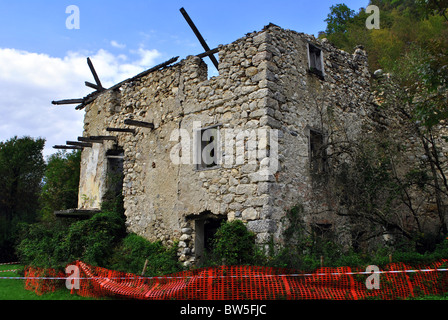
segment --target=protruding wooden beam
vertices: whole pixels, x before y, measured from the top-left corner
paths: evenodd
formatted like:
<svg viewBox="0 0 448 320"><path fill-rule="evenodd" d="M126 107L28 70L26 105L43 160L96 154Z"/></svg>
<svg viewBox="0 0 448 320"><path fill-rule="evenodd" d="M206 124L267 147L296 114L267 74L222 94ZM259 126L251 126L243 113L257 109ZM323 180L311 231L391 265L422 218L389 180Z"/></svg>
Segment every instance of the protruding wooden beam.
<svg viewBox="0 0 448 320"><path fill-rule="evenodd" d="M96 72L92 62L91 61L89 57L87 58L87 62L92 73L96 83L99 89L97 90L99 91L103 91L104 89Z"/></svg>
<svg viewBox="0 0 448 320"><path fill-rule="evenodd" d="M70 209L66 210L54 211L54 215L57 217L62 218L75 218L86 219L91 217L95 214L100 212L100 210L98 209Z"/></svg>
<svg viewBox="0 0 448 320"><path fill-rule="evenodd" d="M57 105L74 104L84 103L84 99L64 99L66 100L52 101L52 104Z"/></svg>
<svg viewBox="0 0 448 320"><path fill-rule="evenodd" d="M74 146L60 145L56 145L52 147L55 149L62 149L66 150L70 149L77 150L82 150L83 148L79 146Z"/></svg>
<svg viewBox="0 0 448 320"><path fill-rule="evenodd" d="M154 129L154 124L152 123L147 122L139 121L129 119L125 119L127 120L124 120L124 124L133 126L144 127L152 129Z"/></svg>
<svg viewBox="0 0 448 320"><path fill-rule="evenodd" d="M89 138L91 142L96 141L101 141L108 140L117 141L117 137L115 136L90 136Z"/></svg>
<svg viewBox="0 0 448 320"><path fill-rule="evenodd" d="M94 89L100 91L103 89L101 88L97 85L87 81L85 81L85 84L86 86Z"/></svg>
<svg viewBox="0 0 448 320"><path fill-rule="evenodd" d="M211 50L210 49L206 42L203 38L199 31L183 7L180 10L180 11L191 28L201 44L206 52ZM214 56L213 55L209 55L209 57L217 69L218 69L218 62Z"/></svg>
<svg viewBox="0 0 448 320"><path fill-rule="evenodd" d="M110 132L122 132L135 133L135 129L129 128L113 128L109 127L105 129Z"/></svg>
<svg viewBox="0 0 448 320"><path fill-rule="evenodd" d="M82 142L91 143L102 143L102 141L100 140L94 141L96 140L92 140L88 137L78 137L78 141Z"/></svg>
<svg viewBox="0 0 448 320"><path fill-rule="evenodd" d="M69 141L66 141L67 146L68 145L71 145L83 147L92 147L92 143L88 142Z"/></svg>

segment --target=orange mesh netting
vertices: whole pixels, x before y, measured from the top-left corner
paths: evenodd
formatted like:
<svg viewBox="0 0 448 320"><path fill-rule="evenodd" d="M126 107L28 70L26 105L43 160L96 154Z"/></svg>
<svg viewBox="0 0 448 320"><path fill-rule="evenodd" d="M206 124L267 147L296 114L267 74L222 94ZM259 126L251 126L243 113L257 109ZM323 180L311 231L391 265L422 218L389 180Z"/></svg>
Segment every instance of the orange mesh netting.
<svg viewBox="0 0 448 320"><path fill-rule="evenodd" d="M89 265L80 261L74 263L79 269L79 290L72 289L72 293L93 297L111 296L135 299L162 300L236 300L246 299L253 300L306 299L320 299L351 300L373 298L389 300L431 294L439 295L448 292L448 258L425 266L411 267L402 263L392 263L379 271L379 289L367 289L366 281L372 274L361 268L340 267L336 268L323 267L312 273L300 273L277 268L250 266L219 266L181 272L161 277L142 277L133 274L115 271ZM32 290L54 290L56 281L63 285L66 281L59 278L60 274L53 273L53 279L46 273L41 281L48 283L44 285L33 278L26 281L26 288ZM27 268L28 274L38 274L31 268Z"/></svg>
<svg viewBox="0 0 448 320"><path fill-rule="evenodd" d="M55 291L59 286L60 288L61 279L66 277L65 273L51 269L46 269L30 267L26 267L24 270L25 285L25 289L32 291L39 295L46 293Z"/></svg>

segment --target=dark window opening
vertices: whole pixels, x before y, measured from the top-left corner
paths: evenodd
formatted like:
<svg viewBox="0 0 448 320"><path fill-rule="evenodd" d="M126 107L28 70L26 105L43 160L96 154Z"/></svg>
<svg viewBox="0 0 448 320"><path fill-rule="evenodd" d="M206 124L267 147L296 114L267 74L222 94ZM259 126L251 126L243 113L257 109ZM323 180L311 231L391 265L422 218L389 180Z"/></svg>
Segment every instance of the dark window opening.
<svg viewBox="0 0 448 320"><path fill-rule="evenodd" d="M323 60L322 50L315 46L311 44L308 44L309 67L309 71L317 75L322 78L324 77Z"/></svg>
<svg viewBox="0 0 448 320"><path fill-rule="evenodd" d="M219 131L217 126L213 126L215 127L205 128L197 131L196 137L198 150L197 151L197 170L214 168L218 166L219 135Z"/></svg>
<svg viewBox="0 0 448 320"><path fill-rule="evenodd" d="M324 135L320 132L314 130L310 130L309 137L310 162L312 172L317 173L321 173L326 171L327 162L327 158L325 142Z"/></svg>

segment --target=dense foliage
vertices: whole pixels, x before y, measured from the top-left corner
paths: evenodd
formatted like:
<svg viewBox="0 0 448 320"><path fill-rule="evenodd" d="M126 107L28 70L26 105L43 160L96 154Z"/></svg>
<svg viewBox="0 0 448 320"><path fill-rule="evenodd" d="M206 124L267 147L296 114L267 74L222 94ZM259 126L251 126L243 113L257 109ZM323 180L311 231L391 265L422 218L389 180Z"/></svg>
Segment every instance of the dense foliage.
<svg viewBox="0 0 448 320"><path fill-rule="evenodd" d="M40 195L40 199L41 215L43 219L52 219L54 211L76 208L78 204L78 192L80 173L80 164L81 152L77 150L70 153L60 152L51 155L48 160L43 181L42 191Z"/></svg>
<svg viewBox="0 0 448 320"><path fill-rule="evenodd" d="M14 257L14 251L13 247L16 239L15 237L18 223L23 221L30 222L36 221L39 207L39 196L42 186L41 182L44 174L45 164L42 153L45 143L45 139L35 139L28 137L19 138L14 136L6 142L0 142L0 261L11 261Z"/></svg>
<svg viewBox="0 0 448 320"><path fill-rule="evenodd" d="M380 15L380 29L370 29L366 27L366 20L369 16L363 7L356 13L344 4L332 6L328 15L326 31L320 34L321 38L325 37L336 46L352 53L356 45L363 45L368 55L372 78L372 88L376 93L378 110L388 115L395 115L397 119L403 119L402 130L413 133L419 148L414 157L420 159L404 171L399 165L406 146L391 132L385 132L374 137L360 138L358 142L348 146L346 151L352 160L334 169L328 186L344 207L338 214L349 218L357 232L352 235L355 250L360 240L387 232L407 241L410 247L422 253L433 249L447 235L446 204L448 192L448 180L440 154L442 150L438 132L440 125L445 125L448 114L448 21L446 13L448 2L443 0L371 0L370 4L378 6ZM434 231L425 230L423 222L428 212L420 212L421 201L433 204L432 210L437 218L433 220ZM412 225L403 223L406 214L414 221ZM410 196L414 192L419 192L422 200Z"/></svg>

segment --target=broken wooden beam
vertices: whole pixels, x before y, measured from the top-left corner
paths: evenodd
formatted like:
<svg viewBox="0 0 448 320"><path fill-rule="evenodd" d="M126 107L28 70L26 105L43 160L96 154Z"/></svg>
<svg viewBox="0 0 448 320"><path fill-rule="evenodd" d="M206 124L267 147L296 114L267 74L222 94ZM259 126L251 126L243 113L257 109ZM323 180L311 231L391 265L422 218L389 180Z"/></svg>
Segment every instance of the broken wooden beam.
<svg viewBox="0 0 448 320"><path fill-rule="evenodd" d="M83 147L92 147L92 143L88 142L69 141L66 141L67 146L68 145L71 145Z"/></svg>
<svg viewBox="0 0 448 320"><path fill-rule="evenodd" d="M75 110L80 110L84 108L87 105L95 100L99 93L100 92L96 91L89 94L89 95L85 97L82 103L75 108Z"/></svg>
<svg viewBox="0 0 448 320"><path fill-rule="evenodd" d="M101 88L97 85L87 81L85 81L85 85L88 87L92 88L98 91L100 91L103 89Z"/></svg>
<svg viewBox="0 0 448 320"><path fill-rule="evenodd" d="M73 104L77 104L85 102L84 101L84 99L66 99L64 100L52 101L52 104L57 105Z"/></svg>
<svg viewBox="0 0 448 320"><path fill-rule="evenodd" d="M82 150L82 147L78 146L74 146L60 145L56 145L52 147L55 149L59 149L70 150L68 149L77 150Z"/></svg>
<svg viewBox="0 0 448 320"><path fill-rule="evenodd" d="M109 127L105 129L107 130L105 131L114 132L124 132L135 133L135 129L129 128L113 128Z"/></svg>
<svg viewBox="0 0 448 320"><path fill-rule="evenodd" d="M142 77L148 75L148 74L163 68L175 62L179 59L179 56L170 59L166 61L151 68L140 73L135 76L116 84L107 90L112 90L116 89L120 87L125 83L129 82Z"/></svg>
<svg viewBox="0 0 448 320"><path fill-rule="evenodd" d="M124 120L124 124L133 126L144 127L152 129L154 129L154 124L152 123L141 121L133 120L129 119L125 119L127 120Z"/></svg>
<svg viewBox="0 0 448 320"><path fill-rule="evenodd" d="M94 78L98 88L98 91L103 91L104 89L96 72L92 62L91 61L89 57L87 58L87 62Z"/></svg>
<svg viewBox="0 0 448 320"><path fill-rule="evenodd" d="M209 56L219 52L219 48L215 48L197 55L197 57L201 58Z"/></svg>
<svg viewBox="0 0 448 320"><path fill-rule="evenodd" d="M83 101L79 101L80 104L74 109L81 110L87 105L95 100L99 93L106 90L115 90L119 88L124 84L130 82L146 75L152 72L162 69L175 62L179 59L179 56L170 59L147 70L140 73L135 76L122 81L114 85L108 89L104 89L101 85L102 91L96 91L91 93L86 97L85 97ZM86 85L95 89L97 88L97 85L93 84L89 82L86 82Z"/></svg>
<svg viewBox="0 0 448 320"><path fill-rule="evenodd" d="M193 22L183 7L180 10L180 11L191 28L201 44L206 52L211 50L210 49L206 42ZM209 55L209 57L216 68L217 70L219 65L214 55Z"/></svg>

